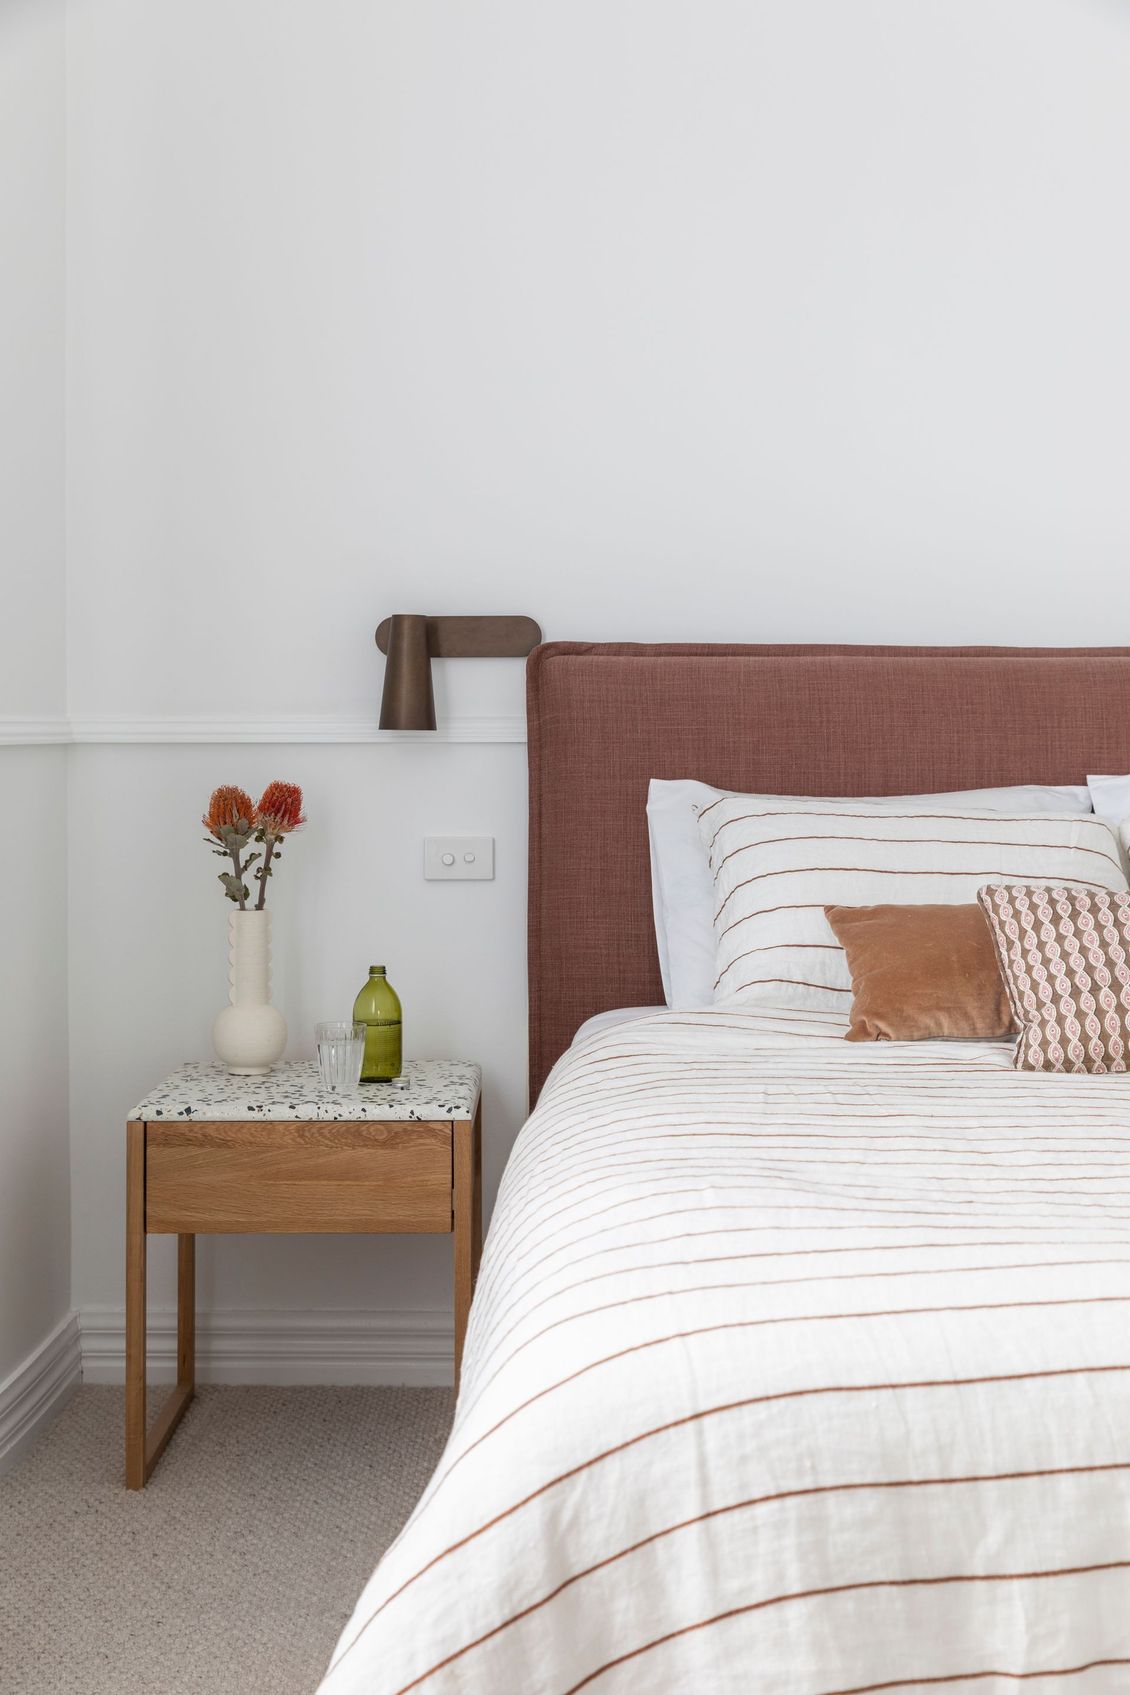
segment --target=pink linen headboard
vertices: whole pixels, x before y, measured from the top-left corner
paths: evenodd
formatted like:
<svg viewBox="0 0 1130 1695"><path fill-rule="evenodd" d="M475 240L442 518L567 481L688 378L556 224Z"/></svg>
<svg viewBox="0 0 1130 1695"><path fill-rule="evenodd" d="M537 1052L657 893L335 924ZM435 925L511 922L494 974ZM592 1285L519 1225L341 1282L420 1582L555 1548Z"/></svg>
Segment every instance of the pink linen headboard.
<svg viewBox="0 0 1130 1695"><path fill-rule="evenodd" d="M1052 649L588 644L557 642L536 647L528 659L529 853L528 937L531 1101L584 1018L613 1007L663 1003L654 936L645 805L649 778L697 778L717 786L753 792L834 796L916 793L1025 783L1083 783L1089 772L1130 772L1130 648Z"/></svg>

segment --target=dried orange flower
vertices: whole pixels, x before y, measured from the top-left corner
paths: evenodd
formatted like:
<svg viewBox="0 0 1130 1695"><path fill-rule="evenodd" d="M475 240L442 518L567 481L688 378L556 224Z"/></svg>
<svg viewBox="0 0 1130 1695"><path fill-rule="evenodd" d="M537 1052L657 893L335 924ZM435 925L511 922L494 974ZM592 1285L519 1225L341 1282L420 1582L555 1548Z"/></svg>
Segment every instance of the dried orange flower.
<svg viewBox="0 0 1130 1695"><path fill-rule="evenodd" d="M244 880L248 868L261 857L258 853L244 857L257 828L254 804L247 793L236 785L222 785L214 790L202 822L213 840L221 845L212 850L220 857L231 859L232 871L218 874L226 896L244 912L249 891Z"/></svg>
<svg viewBox="0 0 1130 1695"><path fill-rule="evenodd" d="M222 831L235 831L249 837L255 827L256 815L254 804L247 793L236 785L222 785L214 790L202 823L218 840L223 840Z"/></svg>
<svg viewBox="0 0 1130 1695"><path fill-rule="evenodd" d="M213 792L203 822L217 856L231 861L231 869L218 875L226 897L246 913L249 891L246 880L252 866L259 889L254 911L264 910L268 880L273 874L273 861L280 857L282 839L306 823L302 810L302 791L298 785L273 781L266 789L257 808L245 790L234 785L222 785ZM262 852L247 853L253 839L262 845Z"/></svg>
<svg viewBox="0 0 1130 1695"><path fill-rule="evenodd" d="M257 824L266 837L279 837L298 829L307 822L302 812L303 798L300 786L290 783L276 781L270 783L264 791L257 809Z"/></svg>

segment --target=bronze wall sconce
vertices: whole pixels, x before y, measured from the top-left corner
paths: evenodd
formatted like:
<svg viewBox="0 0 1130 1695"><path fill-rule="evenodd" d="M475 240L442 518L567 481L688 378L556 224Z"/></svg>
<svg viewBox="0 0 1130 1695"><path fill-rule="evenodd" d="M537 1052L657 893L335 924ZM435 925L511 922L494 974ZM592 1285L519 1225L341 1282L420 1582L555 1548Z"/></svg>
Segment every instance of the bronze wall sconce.
<svg viewBox="0 0 1130 1695"><path fill-rule="evenodd" d="M398 614L385 619L376 630L376 645L387 657L379 724L382 730L436 730L436 722L431 673L431 658L472 657L525 657L541 640L541 629L533 619L521 616L426 616Z"/></svg>

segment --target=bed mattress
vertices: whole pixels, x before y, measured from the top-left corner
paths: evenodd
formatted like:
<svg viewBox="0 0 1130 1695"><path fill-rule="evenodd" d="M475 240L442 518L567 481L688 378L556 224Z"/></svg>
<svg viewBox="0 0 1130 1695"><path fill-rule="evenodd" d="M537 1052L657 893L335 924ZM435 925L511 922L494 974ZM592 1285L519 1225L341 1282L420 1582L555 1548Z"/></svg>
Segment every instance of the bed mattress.
<svg viewBox="0 0 1130 1695"><path fill-rule="evenodd" d="M362 1594L322 1687L330 1695L518 1695L639 1695L843 1695L943 1687L1110 1695L1130 1689L1130 1079L1015 1074L1009 1043L847 1044L835 1014L664 1011L587 1034L559 1061L510 1158L483 1257L452 1438L418 1507Z"/></svg>

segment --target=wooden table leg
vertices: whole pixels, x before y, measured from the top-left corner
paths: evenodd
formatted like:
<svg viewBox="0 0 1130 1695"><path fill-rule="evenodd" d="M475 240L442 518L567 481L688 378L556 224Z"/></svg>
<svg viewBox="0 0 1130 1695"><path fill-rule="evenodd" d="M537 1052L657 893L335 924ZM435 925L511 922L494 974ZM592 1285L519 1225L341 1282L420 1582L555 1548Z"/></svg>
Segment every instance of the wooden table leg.
<svg viewBox="0 0 1130 1695"><path fill-rule="evenodd" d="M126 1267L125 1471L127 1489L141 1489L146 1481L145 1435L146 1431L146 1247L145 1224L145 1123L132 1121L127 1124Z"/></svg>
<svg viewBox="0 0 1130 1695"><path fill-rule="evenodd" d="M473 1264L473 1282L477 1280L477 1275L482 1251L482 1185L481 1162L481 1100L477 1102L473 1125L474 1145L474 1179L472 1220L473 1238L472 1244Z"/></svg>
<svg viewBox="0 0 1130 1695"><path fill-rule="evenodd" d="M178 1275L177 1308L178 1331L177 1384L192 1394L195 1386L195 1236L191 1234L178 1234Z"/></svg>
<svg viewBox="0 0 1130 1695"><path fill-rule="evenodd" d="M195 1372L195 1235L178 1234L177 1299L177 1380L151 1430L146 1430L146 1280L147 1246L145 1223L146 1125L132 1120L127 1126L126 1378L125 1401L126 1445L126 1486L131 1489L143 1488L194 1394Z"/></svg>
<svg viewBox="0 0 1130 1695"><path fill-rule="evenodd" d="M454 1121L453 1126L454 1150L454 1193L453 1197L455 1358L455 1381L458 1388L466 1329L481 1252L481 1104L477 1107L473 1121Z"/></svg>

